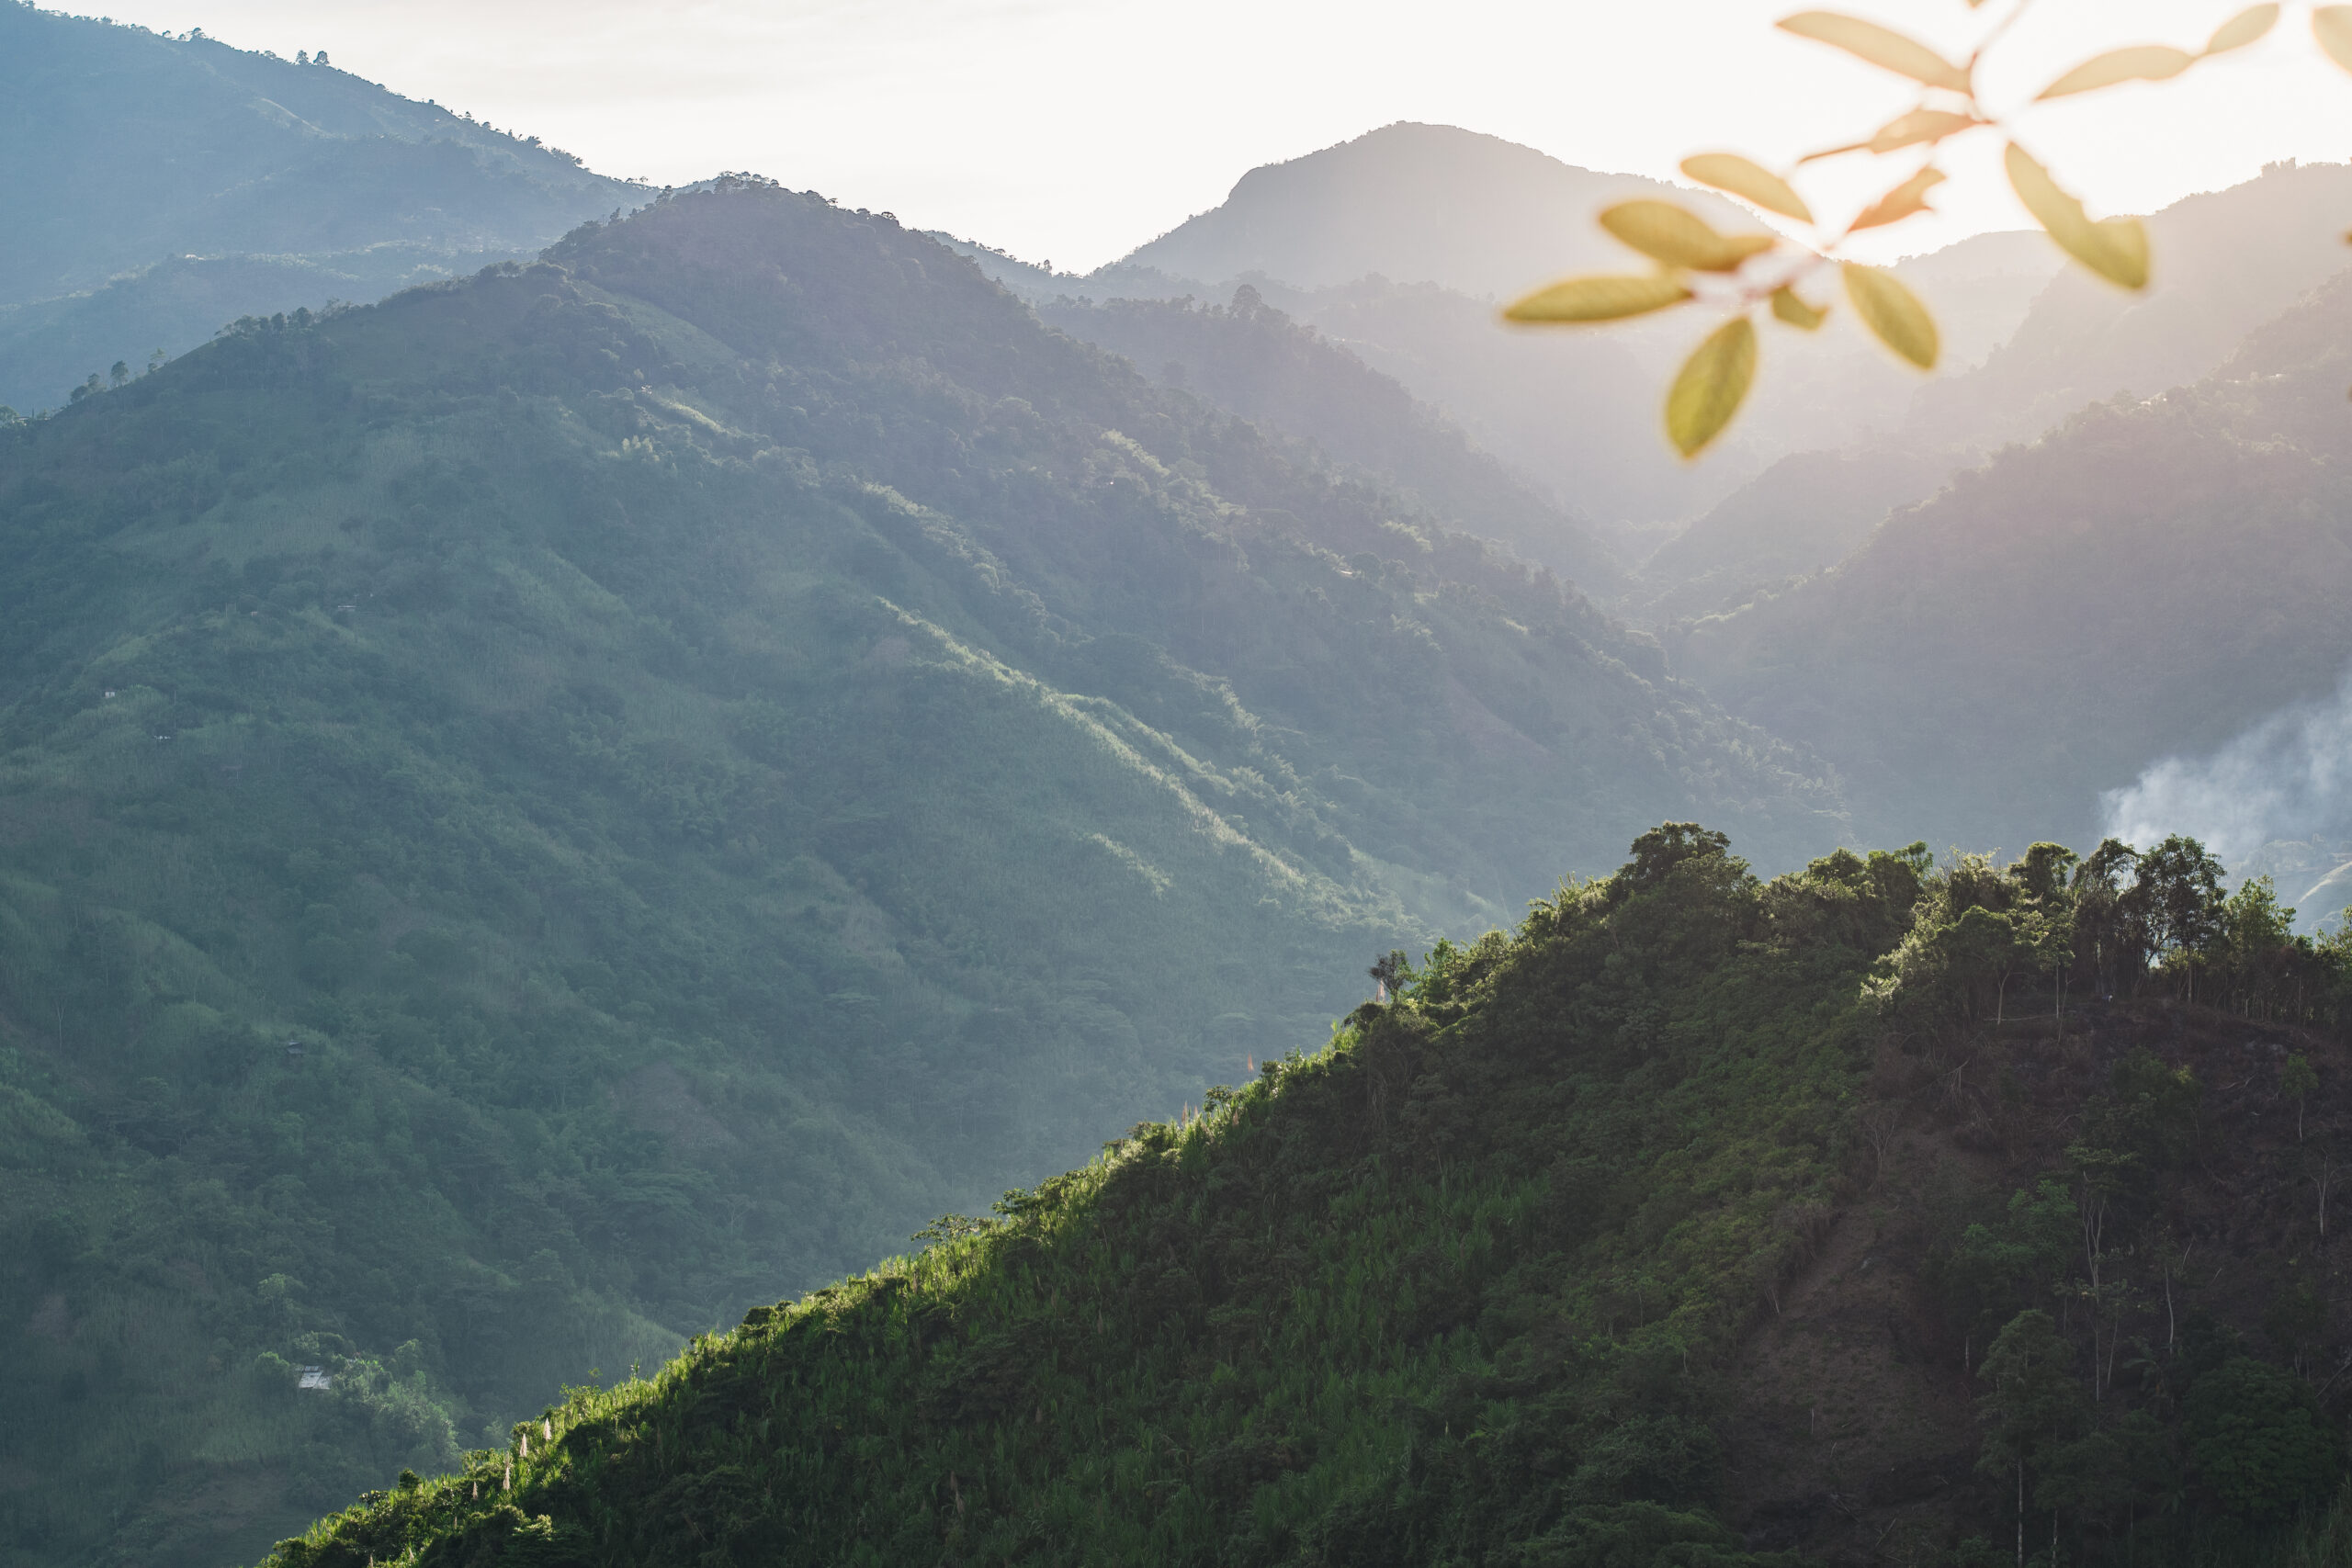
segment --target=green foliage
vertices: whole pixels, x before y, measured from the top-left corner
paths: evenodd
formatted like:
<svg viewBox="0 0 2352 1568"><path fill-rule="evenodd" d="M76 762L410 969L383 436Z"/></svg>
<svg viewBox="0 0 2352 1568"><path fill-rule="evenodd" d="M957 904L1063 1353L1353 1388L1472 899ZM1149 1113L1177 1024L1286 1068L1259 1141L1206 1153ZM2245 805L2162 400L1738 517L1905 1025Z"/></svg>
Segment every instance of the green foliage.
<svg viewBox="0 0 2352 1568"><path fill-rule="evenodd" d="M2012 1471L2038 1470L2081 1431L2088 1417L2087 1402L2071 1370L2073 1348L2060 1334L2053 1319L2039 1308L2029 1308L2009 1321L1992 1343L1976 1374L1989 1387L1980 1401L1980 1416L1988 1427L1978 1467L1990 1474L2005 1477Z"/></svg>
<svg viewBox="0 0 2352 1568"><path fill-rule="evenodd" d="M2341 1028L2352 1021L2352 972L2341 946L2293 934L2293 910L2280 906L2267 878L2254 878L2224 896L2220 864L2199 842L2176 835L2143 854L2110 839L2081 861L2058 845L2037 844L2007 869L1972 853L1925 877L1918 916L1870 981L1871 993L1898 1028L1960 1034L2007 1021L2013 991L2040 992L2052 1016L2062 1019L2069 997L2101 998L2159 987L2190 1000L2200 998L2263 1020ZM2129 1115L2164 1119L2177 1139L2184 1109L2143 1062L2132 1085L2117 1086Z"/></svg>
<svg viewBox="0 0 2352 1568"><path fill-rule="evenodd" d="M2344 1472L2343 1437L2322 1415L2309 1384L2287 1372L2240 1355L2197 1378L2185 1401L2188 1456L2200 1488L2224 1514L2256 1524L2276 1524L2330 1495Z"/></svg>
<svg viewBox="0 0 2352 1568"><path fill-rule="evenodd" d="M1956 1314L1970 1323L1978 1337L1986 1337L2050 1295L2052 1286L2066 1276L2077 1246L2075 1201L2064 1183L2045 1177L2031 1192L2021 1190L2013 1192L2000 1219L1969 1224L1942 1265L1939 1282Z"/></svg>
<svg viewBox="0 0 2352 1568"><path fill-rule="evenodd" d="M924 1560L1374 1562L1472 1559L1577 1568L1794 1564L1749 1550L1709 1511L1721 1485L1713 1393L1762 1292L1804 1258L1806 1242L1775 1216L1826 1196L1838 1178L1841 1122L1866 1061L1857 983L1872 955L1774 917L1854 897L1855 875L1840 863L1760 886L1712 833L1664 828L1624 870L1535 905L1519 933L1433 951L1390 1008L1363 1010L1323 1055L1285 1059L1184 1122L1142 1125L1092 1163L1001 1204L1002 1222L748 1318L736 1335L702 1339L650 1382L578 1395L514 1447L410 1493L377 1496L277 1551L277 1564L333 1568L413 1553L419 1563L475 1562L532 1528L616 1562L684 1562L716 1552L775 1562Z"/></svg>

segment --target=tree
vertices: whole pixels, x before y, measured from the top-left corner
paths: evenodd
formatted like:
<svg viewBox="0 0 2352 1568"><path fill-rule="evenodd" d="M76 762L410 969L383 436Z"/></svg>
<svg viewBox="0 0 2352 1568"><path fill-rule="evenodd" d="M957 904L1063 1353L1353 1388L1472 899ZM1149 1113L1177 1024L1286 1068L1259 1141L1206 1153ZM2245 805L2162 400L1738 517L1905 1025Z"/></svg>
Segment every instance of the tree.
<svg viewBox="0 0 2352 1568"><path fill-rule="evenodd" d="M2303 1506L2324 1497L2344 1465L2341 1439L2321 1415L2314 1396L2302 1380L2248 1357L2236 1356L2196 1379L2185 1401L2188 1455L2200 1487L2222 1511L2256 1524L2280 1523Z"/></svg>
<svg viewBox="0 0 2352 1568"><path fill-rule="evenodd" d="M2094 984L2100 998L2111 1000L2117 971L2127 966L2137 971L2146 941L2134 907L2127 907L2124 897L2129 882L2135 877L2140 856L2131 846L2110 837L2077 866L2071 883L2078 945L2087 945L2092 958Z"/></svg>
<svg viewBox="0 0 2352 1568"><path fill-rule="evenodd" d="M1982 1473L2014 1476L2017 1514L2017 1561L2024 1564L2028 1472L2039 1469L2086 1426L2082 1389L2066 1367L2073 1354L2049 1314L2034 1307L2018 1314L1997 1335L1977 1374L1992 1387L1979 1401L1979 1416L1988 1427L1977 1467Z"/></svg>
<svg viewBox="0 0 2352 1568"><path fill-rule="evenodd" d="M2318 1088L2318 1076L2308 1059L2301 1054L2291 1054L2285 1060L2280 1072L2280 1092L2295 1102L2297 1113L2296 1130L2299 1145L2304 1137L2304 1112L2308 1099Z"/></svg>
<svg viewBox="0 0 2352 1568"><path fill-rule="evenodd" d="M2264 875L2247 879L2224 902L2220 912L2220 942L2224 953L2229 980L2238 1010L2258 1016L2277 1016L2279 986L2292 967L2298 943L2293 929L2295 910L2279 903L2270 877Z"/></svg>
<svg viewBox="0 0 2352 1568"><path fill-rule="evenodd" d="M2053 1511L2071 1508L2078 1517L2111 1523L2118 1512L2132 1516L2143 1504L2160 1499L2177 1485L2177 1462L2171 1433L2147 1411L2129 1412L2109 1428L2094 1430L2053 1448L2032 1494L2036 1503Z"/></svg>
<svg viewBox="0 0 2352 1568"><path fill-rule="evenodd" d="M1968 1327L1969 1341L2046 1295L2066 1274L2078 1235L2078 1204L2061 1181L2043 1177L2034 1191L2015 1190L2000 1220L1969 1224L1954 1247L1943 1270L1951 1286L1971 1310Z"/></svg>
<svg viewBox="0 0 2352 1568"><path fill-rule="evenodd" d="M2068 892L2067 873L2081 858L2070 849L2051 841L2035 842L2009 869L2009 874L2028 898L2047 905L2061 901Z"/></svg>
<svg viewBox="0 0 2352 1568"><path fill-rule="evenodd" d="M114 387L119 388L126 384L130 378L130 370L126 361L117 360L107 372L109 383Z"/></svg>
<svg viewBox="0 0 2352 1568"><path fill-rule="evenodd" d="M1690 822L1667 822L1640 835L1631 846L1631 859L1611 881L1625 893L1638 892L1657 886L1677 866L1689 860L1706 855L1727 855L1730 842L1727 834Z"/></svg>
<svg viewBox="0 0 2352 1568"><path fill-rule="evenodd" d="M2196 839L2174 834L2140 857L2135 881L2122 899L2130 914L2143 922L2156 955L2168 965L2178 964L2184 973L2189 1000L2193 1000L2196 964L2219 941L2223 931L2222 912L2225 900L2220 887L2225 869Z"/></svg>

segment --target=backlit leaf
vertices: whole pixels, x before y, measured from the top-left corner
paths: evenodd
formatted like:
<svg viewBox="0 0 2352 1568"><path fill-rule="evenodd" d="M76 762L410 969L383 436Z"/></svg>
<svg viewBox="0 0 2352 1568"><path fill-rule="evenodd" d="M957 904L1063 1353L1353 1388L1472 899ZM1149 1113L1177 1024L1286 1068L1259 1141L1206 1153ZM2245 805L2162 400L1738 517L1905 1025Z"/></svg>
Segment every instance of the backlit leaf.
<svg viewBox="0 0 2352 1568"><path fill-rule="evenodd" d="M1681 162L1680 170L1690 179L1739 197L1765 209L1805 222L1813 221L1809 208L1784 179L1743 156L1726 152L1695 155Z"/></svg>
<svg viewBox="0 0 2352 1568"><path fill-rule="evenodd" d="M1819 160L1838 156L1850 152L1871 150L1871 142L1864 141L1847 144L1819 151L1804 155L1797 160L1800 165Z"/></svg>
<svg viewBox="0 0 2352 1568"><path fill-rule="evenodd" d="M2324 51L2342 68L2352 72L2352 5L2329 5L2314 9L2312 25L2314 36Z"/></svg>
<svg viewBox="0 0 2352 1568"><path fill-rule="evenodd" d="M1932 369L1939 355L1939 337L1933 319L1913 293L1889 271L1848 262L1842 267L1847 292L1859 316L1876 336L1897 354L1924 369Z"/></svg>
<svg viewBox="0 0 2352 1568"><path fill-rule="evenodd" d="M1776 242L1772 236L1757 234L1724 236L1683 207L1671 202L1645 198L1613 205L1598 215L1601 225L1623 243L1668 265L1714 272L1733 271L1748 256L1771 247Z"/></svg>
<svg viewBox="0 0 2352 1568"><path fill-rule="evenodd" d="M1950 62L1926 45L1878 24L1835 12L1805 11L1782 19L1777 26L1792 33L1832 45L1873 64L1930 85L1962 93L1970 91L1969 71Z"/></svg>
<svg viewBox="0 0 2352 1568"><path fill-rule="evenodd" d="M1772 312L1778 320L1807 331L1816 330L1826 318L1827 307L1815 307L1804 300L1789 287L1785 286L1775 290L1770 298Z"/></svg>
<svg viewBox="0 0 2352 1568"><path fill-rule="evenodd" d="M2279 5L2274 3L2253 6L2243 11L2216 29L2202 52L2209 56L2245 47L2265 36L2276 23L2280 10Z"/></svg>
<svg viewBox="0 0 2352 1568"><path fill-rule="evenodd" d="M1679 372L1669 390L1664 413L1669 437L1684 457L1694 457L1715 438L1736 414L1752 382L1757 360L1757 339L1752 322L1744 315L1726 322L1701 344Z"/></svg>
<svg viewBox="0 0 2352 1568"><path fill-rule="evenodd" d="M1611 321L1641 314L1678 304L1691 298L1691 290L1668 274L1656 273L1633 275L1591 275L1568 278L1535 291L1512 303L1502 312L1507 320L1526 322L1572 322Z"/></svg>
<svg viewBox="0 0 2352 1568"><path fill-rule="evenodd" d="M1920 170L1856 218L1849 226L1850 231L1891 224L1927 209L1926 192L1948 177L1931 166Z"/></svg>
<svg viewBox="0 0 2352 1568"><path fill-rule="evenodd" d="M1883 153L1925 141L1938 141L1984 122L1970 115L1950 111L1922 108L1909 111L1881 128L1864 146L1872 153Z"/></svg>
<svg viewBox="0 0 2352 1568"><path fill-rule="evenodd" d="M2037 96L2049 99L2137 80L2160 81L2176 76L2194 63L2196 57L2184 51L2168 46L2143 45L2110 51L2092 58L2059 77Z"/></svg>
<svg viewBox="0 0 2352 1568"><path fill-rule="evenodd" d="M2127 288L2144 288L2149 275L2149 246L2144 228L2134 219L2112 218L2094 223L2077 199L2059 187L2041 165L2012 142L2005 153L2007 170L2014 190L2030 213L2063 249L2090 270Z"/></svg>

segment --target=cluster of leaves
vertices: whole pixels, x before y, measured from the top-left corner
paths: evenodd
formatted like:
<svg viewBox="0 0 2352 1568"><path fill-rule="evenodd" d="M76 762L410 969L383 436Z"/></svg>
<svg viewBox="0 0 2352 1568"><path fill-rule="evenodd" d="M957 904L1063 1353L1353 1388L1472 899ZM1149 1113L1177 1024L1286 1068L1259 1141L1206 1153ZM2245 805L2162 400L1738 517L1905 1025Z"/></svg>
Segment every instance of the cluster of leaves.
<svg viewBox="0 0 2352 1568"><path fill-rule="evenodd" d="M929 1248L705 1338L656 1378L553 1409L453 1475L372 1499L277 1549L279 1568L357 1568L365 1562L1006 1562L1400 1563L1428 1562L1768 1564L1712 1515L1722 1447L1711 1423L1734 1346L1769 1284L1804 1260L1811 1236L1787 1215L1817 1211L1840 1178L1846 1116L1869 1053L1857 983L1919 893L1917 869L1904 857L1838 855L1760 885L1714 834L1680 823L1645 835L1623 870L1536 905L1521 928L1389 967L1396 999L1358 1010L1316 1056L1290 1055L1180 1123L1140 1125L1089 1166L1001 1202L995 1222L943 1224Z"/></svg>
<svg viewBox="0 0 2352 1568"><path fill-rule="evenodd" d="M1808 299L1802 289L1825 269L1835 267L1857 318L1896 355L1923 370L1934 368L1940 353L1936 323L1926 307L1890 272L1839 256L1850 237L1930 211L1929 194L1949 177L1936 164L1948 142L1984 130L2004 138L2004 171L2019 202L2057 244L2091 273L2125 289L2143 289L2150 276L2150 250L2144 226L2128 216L2096 220L2026 147L2016 120L2027 107L2132 82L2169 80L2203 61L2249 47L2272 31L2281 7L2266 0L2224 21L2198 51L2142 44L2108 51L2060 74L2025 105L2007 110L1981 94L1978 69L2031 1L2010 0L1965 60L1955 61L1906 34L1842 13L1809 10L1781 19L1781 29L1834 48L1918 86L1919 102L1858 141L1806 155L1798 165L1856 154L1913 162L1908 173L1839 225L1823 221L1793 185L1797 170L1777 172L1735 152L1707 152L1682 162L1685 176L1803 229L1802 241L1777 231L1724 234L1679 203L1648 198L1618 204L1599 215L1605 231L1657 265L1653 273L1576 276L1532 292L1505 309L1507 320L1537 324L1606 322L1696 302L1735 312L1696 348L1669 387L1665 407L1666 433L1685 457L1696 457L1727 427L1749 391L1758 363L1757 311L1807 333L1820 327L1830 307ZM2352 72L2352 6L2316 6L2313 35L2326 56Z"/></svg>

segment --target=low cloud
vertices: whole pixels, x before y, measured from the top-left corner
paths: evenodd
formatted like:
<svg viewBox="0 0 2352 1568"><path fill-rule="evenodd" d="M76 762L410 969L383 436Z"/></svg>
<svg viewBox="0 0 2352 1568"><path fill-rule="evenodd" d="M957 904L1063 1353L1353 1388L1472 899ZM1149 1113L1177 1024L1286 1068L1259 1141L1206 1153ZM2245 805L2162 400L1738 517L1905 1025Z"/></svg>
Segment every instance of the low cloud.
<svg viewBox="0 0 2352 1568"><path fill-rule="evenodd" d="M2290 706L2261 721L2207 758L2167 758L2151 766L2131 786L2101 794L2105 834L2143 848L2174 832L2190 835L2234 866L2274 840L2352 837L2352 671L2330 700Z"/></svg>

